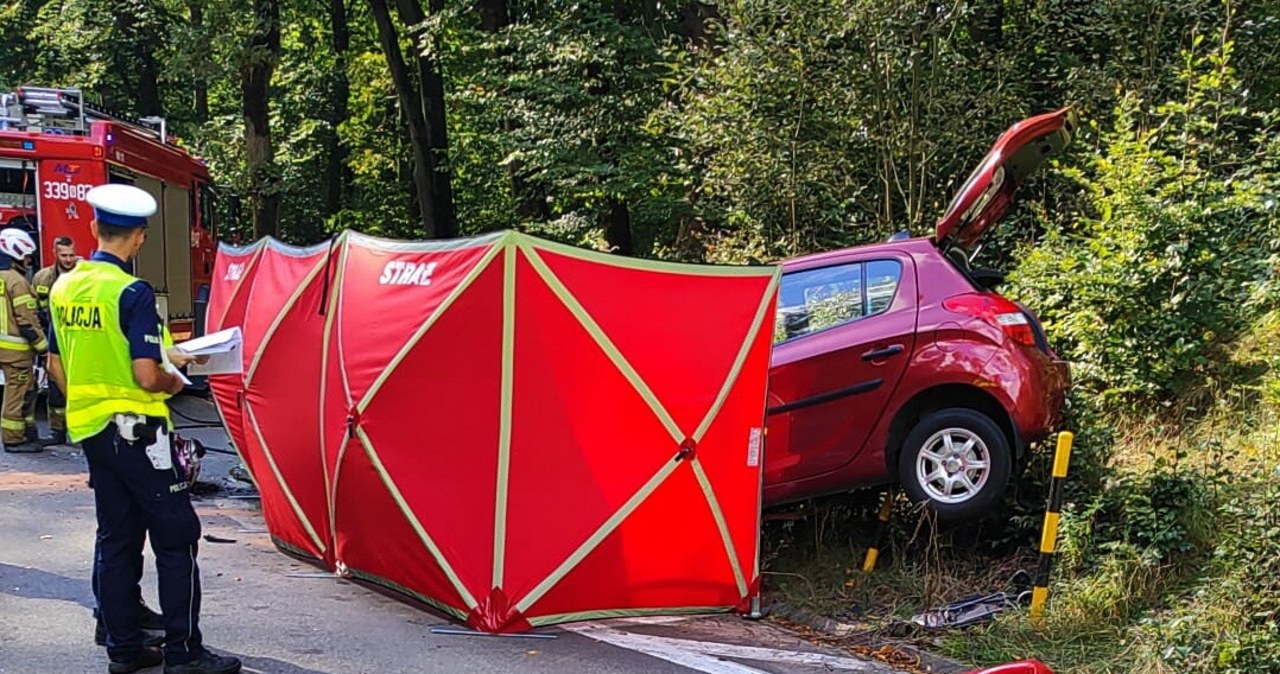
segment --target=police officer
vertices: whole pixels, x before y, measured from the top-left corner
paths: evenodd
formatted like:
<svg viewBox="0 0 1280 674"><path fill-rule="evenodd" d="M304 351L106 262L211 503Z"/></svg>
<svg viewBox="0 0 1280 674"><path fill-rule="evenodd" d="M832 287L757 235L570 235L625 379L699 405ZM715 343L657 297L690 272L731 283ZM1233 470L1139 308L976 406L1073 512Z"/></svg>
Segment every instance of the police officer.
<svg viewBox="0 0 1280 674"><path fill-rule="evenodd" d="M48 303L50 288L61 275L71 271L78 261L73 241L69 237L61 236L54 239L55 263L37 271L32 278L32 284L37 302L39 316L42 328L48 333L50 322ZM50 385L47 389L47 416L52 437L46 442L40 440L41 444L56 445L66 444L65 419L65 400L59 387Z"/></svg>
<svg viewBox="0 0 1280 674"><path fill-rule="evenodd" d="M39 452L43 448L34 442L37 438L35 419L34 398L28 395L32 382L35 357L48 349L48 343L37 316L36 300L26 279L26 263L36 247L29 234L18 228L0 230L0 363L5 379L3 404L0 408L0 426L5 452Z"/></svg>
<svg viewBox="0 0 1280 674"><path fill-rule="evenodd" d="M63 236L55 239L55 263L36 272L32 281L41 328L50 335L49 294L51 286L61 275L70 271L79 260L71 238ZM66 443L64 414L65 400L60 387L50 381L47 394L49 423L54 435L51 439L37 441L42 446ZM147 606L139 595L138 607L140 627L149 632L164 631L162 617ZM101 646L106 646L106 631L98 611L95 607L95 642ZM148 634L144 642L150 645L160 645L164 640ZM135 574L140 579L143 573L140 563ZM95 572L94 593L96 600L98 592ZM28 399L32 397L29 390Z"/></svg>
<svg viewBox="0 0 1280 674"><path fill-rule="evenodd" d="M143 246L147 217L156 212L155 199L136 187L114 184L95 187L85 195L96 216L91 224L99 250L56 281L50 291L53 330L49 374L66 395L66 422L69 441L82 443L94 489L98 527L95 571L100 614L106 630L110 674L127 674L164 662L164 674L235 674L241 670L240 660L207 652L198 626L201 594L196 556L201 524L191 504L187 483L176 468L168 441L172 425L165 401L184 387L169 361L177 352L168 353L152 287L128 273L129 262ZM144 539L149 534L155 558L165 633L164 651L144 646L138 619L138 576Z"/></svg>

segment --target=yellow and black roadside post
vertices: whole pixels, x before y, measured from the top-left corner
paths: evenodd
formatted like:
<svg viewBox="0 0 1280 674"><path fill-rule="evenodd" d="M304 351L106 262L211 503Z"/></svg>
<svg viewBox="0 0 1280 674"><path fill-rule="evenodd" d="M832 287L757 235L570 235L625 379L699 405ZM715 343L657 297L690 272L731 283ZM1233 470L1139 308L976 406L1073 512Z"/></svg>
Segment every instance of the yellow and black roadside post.
<svg viewBox="0 0 1280 674"><path fill-rule="evenodd" d="M1042 624L1044 608L1048 597L1048 583L1053 560L1055 554L1062 496L1063 483L1067 475L1074 434L1068 431L1064 431L1059 434L1054 460L1047 510L1045 516L1041 542L1039 563L1034 577L1030 611L1033 624L1038 626Z"/></svg>
<svg viewBox="0 0 1280 674"><path fill-rule="evenodd" d="M877 562L880 550L884 544L896 495L895 491L891 487L886 493L878 514L878 522L874 542L868 549L865 556L862 571L867 574L874 570Z"/></svg>

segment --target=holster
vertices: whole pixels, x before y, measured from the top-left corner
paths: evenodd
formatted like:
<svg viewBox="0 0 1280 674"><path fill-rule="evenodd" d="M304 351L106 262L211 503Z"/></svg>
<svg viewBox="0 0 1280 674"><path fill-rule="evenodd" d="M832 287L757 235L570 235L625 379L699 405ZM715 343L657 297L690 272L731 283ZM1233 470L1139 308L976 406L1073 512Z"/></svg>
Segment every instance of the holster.
<svg viewBox="0 0 1280 674"><path fill-rule="evenodd" d="M131 442L138 442L145 446L149 446L157 440L157 432L161 429L166 427L166 420L161 417L145 416L134 414L117 414L115 419L118 429L122 431L130 424L130 419L138 420L131 423L135 439Z"/></svg>

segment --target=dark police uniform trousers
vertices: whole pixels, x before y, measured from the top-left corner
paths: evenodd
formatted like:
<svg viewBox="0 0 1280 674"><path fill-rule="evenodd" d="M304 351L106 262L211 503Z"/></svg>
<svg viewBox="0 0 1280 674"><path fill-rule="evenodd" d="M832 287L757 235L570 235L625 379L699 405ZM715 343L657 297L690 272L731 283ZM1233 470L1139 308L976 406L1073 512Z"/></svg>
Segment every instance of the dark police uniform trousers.
<svg viewBox="0 0 1280 674"><path fill-rule="evenodd" d="M168 664L181 664L203 655L202 637L198 625L201 593L197 560L197 543L202 529L191 502L187 485L175 461L173 470L154 469L141 442L131 443L119 437L115 424L82 442L97 506L98 527L93 585L107 634L108 655L128 657L141 650L144 636L138 622L143 548L148 532L156 561L160 602L166 632L165 657Z"/></svg>

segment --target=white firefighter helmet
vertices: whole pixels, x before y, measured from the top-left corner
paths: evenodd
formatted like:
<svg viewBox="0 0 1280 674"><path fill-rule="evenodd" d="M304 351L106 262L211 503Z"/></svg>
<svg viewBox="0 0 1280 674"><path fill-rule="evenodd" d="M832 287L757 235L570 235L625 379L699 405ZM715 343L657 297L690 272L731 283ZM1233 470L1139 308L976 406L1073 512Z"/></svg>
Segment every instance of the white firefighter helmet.
<svg viewBox="0 0 1280 674"><path fill-rule="evenodd" d="M22 229L11 227L0 231L0 252L17 261L22 261L28 256L34 254L36 245L29 234Z"/></svg>

